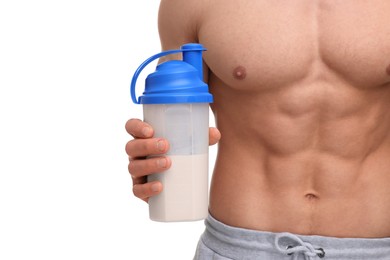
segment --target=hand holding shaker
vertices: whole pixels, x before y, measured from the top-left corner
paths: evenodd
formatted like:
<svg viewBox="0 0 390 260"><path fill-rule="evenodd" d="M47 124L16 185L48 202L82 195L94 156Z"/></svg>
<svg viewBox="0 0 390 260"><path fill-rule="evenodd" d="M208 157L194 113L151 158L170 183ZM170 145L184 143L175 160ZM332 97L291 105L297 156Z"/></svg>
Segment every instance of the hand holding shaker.
<svg viewBox="0 0 390 260"><path fill-rule="evenodd" d="M144 120L154 128L155 137L162 137L168 140L171 146L167 154L171 159L172 167L166 171L148 176L148 182L158 180L163 184L163 192L149 199L149 209L150 219L163 222L200 220L206 218L208 211L208 159L209 117L209 103L213 103L213 96L209 93L207 84L203 82L202 59L202 52L206 50L201 44L190 43L181 46L181 49L162 52L151 57L139 66L132 79L131 86L131 96L134 103L143 105ZM142 96L136 99L135 88L137 79L142 70L152 61L163 56L179 52L183 53L183 61L175 60L167 61L158 65L155 72L148 75L145 82L145 90Z"/></svg>

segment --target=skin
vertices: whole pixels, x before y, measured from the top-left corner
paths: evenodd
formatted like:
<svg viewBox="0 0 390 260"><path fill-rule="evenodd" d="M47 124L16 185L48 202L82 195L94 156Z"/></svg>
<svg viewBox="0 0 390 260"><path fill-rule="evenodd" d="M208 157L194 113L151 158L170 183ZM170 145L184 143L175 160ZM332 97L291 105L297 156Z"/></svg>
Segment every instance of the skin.
<svg viewBox="0 0 390 260"><path fill-rule="evenodd" d="M163 0L160 7L159 30L163 50L174 49L187 42L200 42L209 50L204 53L205 80L209 85L215 100L211 107L216 119L217 129L210 129L210 144L215 144L220 139L210 192L210 213L217 219L229 225L257 230L338 237L359 237L363 238L390 237L390 24L388 20L390 13L390 2L381 0L290 1L178 0ZM158 194L163 188L161 183L145 183L145 176L153 172L159 172L170 167L171 161L163 155L169 148L168 141L153 136L153 128L139 120L131 118L126 125L127 131L135 138L125 145L130 159L129 170L133 178L133 191L136 196L147 201L148 197ZM162 157L144 160L145 156L157 154Z"/></svg>

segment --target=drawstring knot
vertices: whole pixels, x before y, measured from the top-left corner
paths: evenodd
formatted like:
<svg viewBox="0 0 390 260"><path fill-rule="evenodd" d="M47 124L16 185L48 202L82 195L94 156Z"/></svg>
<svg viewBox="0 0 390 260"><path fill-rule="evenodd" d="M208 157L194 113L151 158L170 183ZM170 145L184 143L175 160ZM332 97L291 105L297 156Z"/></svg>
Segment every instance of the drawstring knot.
<svg viewBox="0 0 390 260"><path fill-rule="evenodd" d="M312 244L305 242L298 237L292 234L288 233L280 233L276 235L275 240L275 245L278 250L279 251L284 254L291 255L296 254L296 258L301 252L303 254L310 259L317 256L320 258L324 258L325 256L325 252L323 248L314 248ZM288 242L284 242L281 240L287 240Z"/></svg>

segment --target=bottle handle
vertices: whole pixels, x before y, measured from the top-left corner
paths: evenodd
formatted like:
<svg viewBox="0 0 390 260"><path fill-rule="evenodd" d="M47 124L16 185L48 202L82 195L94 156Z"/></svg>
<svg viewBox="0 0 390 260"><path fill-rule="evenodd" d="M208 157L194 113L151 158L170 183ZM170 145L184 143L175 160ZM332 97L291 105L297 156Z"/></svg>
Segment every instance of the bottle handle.
<svg viewBox="0 0 390 260"><path fill-rule="evenodd" d="M146 60L138 67L133 76L131 83L131 95L132 101L136 104L140 104L139 96L137 99L135 91L136 86L136 82L142 70L151 62L161 57L172 54L182 52L187 50L175 49L177 50L170 50L159 53L152 56Z"/></svg>
<svg viewBox="0 0 390 260"><path fill-rule="evenodd" d="M137 99L135 91L136 86L136 82L141 71L151 62L160 57L176 53L190 52L197 51L205 51L206 49L200 44L190 44L192 43L183 45L181 49L170 50L161 52L152 56L146 60L138 67L133 76L131 83L131 89L130 87L132 101L136 104L140 104L140 100L139 96Z"/></svg>

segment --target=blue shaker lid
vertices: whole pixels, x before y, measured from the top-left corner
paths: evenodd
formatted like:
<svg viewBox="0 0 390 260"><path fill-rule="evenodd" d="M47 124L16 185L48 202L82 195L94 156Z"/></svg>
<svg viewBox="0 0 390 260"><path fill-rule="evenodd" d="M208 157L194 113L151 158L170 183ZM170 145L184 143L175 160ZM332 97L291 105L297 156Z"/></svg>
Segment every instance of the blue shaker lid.
<svg viewBox="0 0 390 260"><path fill-rule="evenodd" d="M183 61L174 60L168 61L158 65L155 72L148 75L146 79L145 90L143 94L140 98L140 104L153 104L176 103L195 103L202 102L209 103L213 101L213 97L208 90L208 86L199 78L197 69Z"/></svg>
<svg viewBox="0 0 390 260"><path fill-rule="evenodd" d="M181 50L174 50L161 53L151 57L142 64L136 72L133 78L132 85L132 96L134 103L143 104L162 104L185 103L213 103L213 96L209 93L208 86L202 79L202 51L205 50L201 44L187 44L182 46ZM137 100L135 97L135 82L141 70L150 62L158 57L170 54L177 52L183 52L183 61L177 60L173 60L167 61L158 65L155 72L148 75L145 82L145 90L142 96Z"/></svg>

